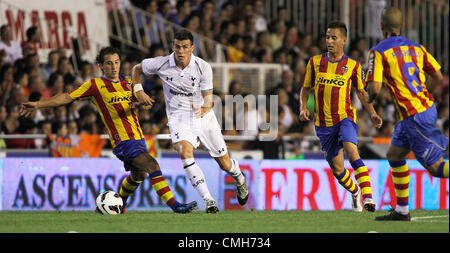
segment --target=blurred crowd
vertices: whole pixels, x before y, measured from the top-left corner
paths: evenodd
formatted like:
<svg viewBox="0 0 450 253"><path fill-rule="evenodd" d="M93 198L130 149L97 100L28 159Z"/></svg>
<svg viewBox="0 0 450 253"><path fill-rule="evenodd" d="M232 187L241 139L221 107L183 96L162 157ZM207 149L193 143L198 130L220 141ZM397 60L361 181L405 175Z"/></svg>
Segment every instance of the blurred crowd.
<svg viewBox="0 0 450 253"><path fill-rule="evenodd" d="M274 84L273 88L266 90L266 95L278 95L278 137L272 142L229 141L230 150L257 149L264 150L265 158L279 158L284 149L289 149L297 156L318 147L310 142L304 140L304 136L315 136L313 122L300 122L298 117L299 113L299 93L309 57L326 51L325 36L315 38L310 34L301 31L288 20L286 7L277 8L277 20L271 21L265 18L262 0L249 1L238 8L231 2L223 0L183 0L175 1L161 0L124 0L121 7L134 6L177 25L185 27L203 38L207 38L225 45L224 54L228 62L277 63L283 66L280 83ZM28 100L35 101L75 89L90 78L101 76L99 69L93 62L81 61L74 72L73 52L64 49L56 48L49 53L47 62L40 62L38 56L40 32L39 27L29 27L26 33L27 39L24 43L20 44L12 39L11 25L1 24L0 56L0 134L55 134L62 135L86 133L93 134L106 134L106 130L95 107L87 101L76 101L68 105L52 109L39 110L30 118L19 117L20 104ZM384 123L380 129L374 129L371 125L369 117L355 95L353 101L357 110L359 130L359 136L387 138L391 137L394 125L397 119L394 106L387 90L383 89L374 105L378 113L383 117ZM139 110L140 123L145 134L168 134L167 121L162 84L158 77L147 77L143 88L157 101L150 110ZM171 53L157 41L158 34L147 33L153 25L161 28L165 24L158 24L158 19L150 19L138 25L149 51L144 53L128 49L122 55L121 75L130 76L132 66L138 63L145 57L153 57ZM448 73L444 73L444 80L442 89L437 98L438 126L448 136L449 103L448 90ZM366 38L359 38L350 42L346 54L362 63L364 69L366 65L368 49ZM46 148L49 144L41 140L3 142L9 148ZM247 94L238 81L232 79L228 94L215 91L217 96ZM198 55L208 60L216 52L204 44L196 44L196 47L207 47L197 51ZM224 130L224 135L248 135L246 131ZM167 140L159 140L159 148L170 149L171 142ZM312 96L308 102L308 107L312 112L314 105ZM282 136L289 136L293 142L282 142ZM111 44L119 46L117 41L111 40Z"/></svg>

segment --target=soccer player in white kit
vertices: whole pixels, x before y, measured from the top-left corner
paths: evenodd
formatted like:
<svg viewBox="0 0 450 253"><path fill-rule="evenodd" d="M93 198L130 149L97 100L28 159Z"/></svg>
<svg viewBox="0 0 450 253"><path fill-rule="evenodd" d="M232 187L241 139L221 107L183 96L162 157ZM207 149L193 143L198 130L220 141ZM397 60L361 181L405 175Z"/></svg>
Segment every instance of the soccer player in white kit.
<svg viewBox="0 0 450 253"><path fill-rule="evenodd" d="M213 105L212 99L213 91L213 75L211 66L204 60L193 55L194 47L192 34L188 30L182 29L175 34L172 47L173 53L167 56L144 59L141 63L134 66L132 72L132 79L135 84L135 89L139 102L150 106L154 101L142 90L143 75L157 75L162 79L168 120L168 124L173 145L180 157L187 175L191 183L205 201L207 213L215 213L219 211L216 203L209 191L203 172L195 162L193 152L200 144L198 138L208 150L210 154L217 162L220 168L232 176L236 180L237 198L240 205L245 205L248 198L248 190L245 179L236 160L230 159L224 139L221 132L221 128L212 109Z"/></svg>

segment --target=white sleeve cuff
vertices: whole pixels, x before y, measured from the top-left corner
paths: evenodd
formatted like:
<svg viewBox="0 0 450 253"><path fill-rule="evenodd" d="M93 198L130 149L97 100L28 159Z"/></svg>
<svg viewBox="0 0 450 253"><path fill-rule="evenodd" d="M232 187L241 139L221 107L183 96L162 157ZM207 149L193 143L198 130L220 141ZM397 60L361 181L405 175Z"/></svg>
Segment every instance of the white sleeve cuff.
<svg viewBox="0 0 450 253"><path fill-rule="evenodd" d="M141 90L143 90L143 88L142 84L138 83L139 84L135 84L134 87L134 92L136 93Z"/></svg>

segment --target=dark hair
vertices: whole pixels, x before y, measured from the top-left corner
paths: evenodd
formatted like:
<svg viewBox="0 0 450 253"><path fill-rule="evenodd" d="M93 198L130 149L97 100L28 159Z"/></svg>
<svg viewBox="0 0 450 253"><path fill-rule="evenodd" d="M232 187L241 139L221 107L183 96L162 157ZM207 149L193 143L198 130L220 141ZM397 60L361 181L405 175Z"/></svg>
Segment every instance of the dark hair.
<svg viewBox="0 0 450 253"><path fill-rule="evenodd" d="M79 119L83 119L83 118L88 116L92 114L96 114L95 110L91 107L87 105L84 106L79 109Z"/></svg>
<svg viewBox="0 0 450 253"><path fill-rule="evenodd" d="M51 74L48 79L47 83L47 87L52 88L57 81L59 76L63 76L60 73L56 72L55 72Z"/></svg>
<svg viewBox="0 0 450 253"><path fill-rule="evenodd" d="M120 53L119 49L118 49L114 47L109 46L107 47L102 48L96 57L96 63L101 64L103 64L105 56L105 55L112 54L117 54L119 57L120 60Z"/></svg>
<svg viewBox="0 0 450 253"><path fill-rule="evenodd" d="M240 40L238 39L242 39L244 38L240 35L238 34L235 34L231 35L228 41L228 42L230 45L234 45Z"/></svg>
<svg viewBox="0 0 450 253"><path fill-rule="evenodd" d="M3 34L6 30L9 26L10 28L10 25L9 24L5 24L1 26L0 29L0 35L4 35Z"/></svg>
<svg viewBox="0 0 450 253"><path fill-rule="evenodd" d="M69 58L65 56L60 56L58 59L58 64L57 62L58 69L59 67L63 62L64 61L69 60Z"/></svg>
<svg viewBox="0 0 450 253"><path fill-rule="evenodd" d="M286 6L280 6L277 8L277 12L281 11L282 10L287 10Z"/></svg>
<svg viewBox="0 0 450 253"><path fill-rule="evenodd" d="M14 68L14 66L8 63L5 63L2 67L1 65L0 72L0 81L3 81L4 80L4 76L7 70L11 68Z"/></svg>
<svg viewBox="0 0 450 253"><path fill-rule="evenodd" d="M33 26L29 27L26 31L26 36L29 41L33 36L34 34L35 36L37 29L38 31L38 26Z"/></svg>
<svg viewBox="0 0 450 253"><path fill-rule="evenodd" d="M67 128L67 123L65 122L54 122L52 126L52 132L55 133L59 130L63 128L63 126L66 126Z"/></svg>
<svg viewBox="0 0 450 253"><path fill-rule="evenodd" d="M449 118L448 118L443 122L442 129L444 131L449 128Z"/></svg>
<svg viewBox="0 0 450 253"><path fill-rule="evenodd" d="M178 31L177 31L174 36L174 41L175 39L181 41L186 40L190 40L190 41L192 45L194 41L192 33L186 29L182 29Z"/></svg>
<svg viewBox="0 0 450 253"><path fill-rule="evenodd" d="M48 57L49 59L51 55L56 54L60 55L59 51L57 50L52 50L48 53Z"/></svg>
<svg viewBox="0 0 450 253"><path fill-rule="evenodd" d="M167 0L159 0L157 3L159 11L161 12L162 8L165 6L163 5L169 4L171 3Z"/></svg>
<svg viewBox="0 0 450 253"><path fill-rule="evenodd" d="M262 61L263 57L268 53L268 50L265 48L261 48L263 49L258 50L255 52L254 53L255 58L259 61Z"/></svg>
<svg viewBox="0 0 450 253"><path fill-rule="evenodd" d="M36 127L34 120L28 117L21 117L17 120L19 121L19 125L17 129L18 132L22 134L26 133L28 130L33 129Z"/></svg>
<svg viewBox="0 0 450 253"><path fill-rule="evenodd" d="M18 83L22 80L21 79L25 77L28 73L23 71L17 71L15 75L14 76L14 80L17 84ZM28 79L28 76L27 77Z"/></svg>
<svg viewBox="0 0 450 253"><path fill-rule="evenodd" d="M52 124L51 121L47 120L41 120L37 123L37 127L38 129L42 129L43 125L48 124L52 125L50 124Z"/></svg>
<svg viewBox="0 0 450 253"><path fill-rule="evenodd" d="M187 0L180 0L178 1L177 1L176 5L176 9L178 10L182 9L185 3L189 1Z"/></svg>
<svg viewBox="0 0 450 253"><path fill-rule="evenodd" d="M42 98L42 94L41 93L36 91L37 92L32 92L29 96L29 101L38 101Z"/></svg>
<svg viewBox="0 0 450 253"><path fill-rule="evenodd" d="M81 60L80 67L81 68L85 66L91 66L91 63L89 61L85 60L83 60L82 62Z"/></svg>
<svg viewBox="0 0 450 253"><path fill-rule="evenodd" d="M331 22L331 23L327 25L327 29L340 29L341 33L346 37L347 37L347 29L346 25L342 22L338 21L335 21Z"/></svg>

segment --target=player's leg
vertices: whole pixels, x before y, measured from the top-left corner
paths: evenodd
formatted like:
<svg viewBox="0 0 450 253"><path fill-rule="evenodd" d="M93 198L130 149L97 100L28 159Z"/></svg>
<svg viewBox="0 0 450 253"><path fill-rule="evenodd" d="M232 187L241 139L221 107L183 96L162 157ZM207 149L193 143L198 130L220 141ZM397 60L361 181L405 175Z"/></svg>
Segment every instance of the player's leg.
<svg viewBox="0 0 450 253"><path fill-rule="evenodd" d="M412 150L416 158L432 176L440 178L449 178L449 162L444 160L444 151L438 146L431 142L425 141L415 144L417 145L412 145Z"/></svg>
<svg viewBox="0 0 450 253"><path fill-rule="evenodd" d="M436 127L437 115L437 111L435 105L434 105L425 111L417 114L411 119L412 125L408 133L413 138L411 142L411 148L417 159L429 172L433 176L443 178L448 178L448 173L449 163L443 160L444 152L448 149L449 139Z"/></svg>
<svg viewBox="0 0 450 253"><path fill-rule="evenodd" d="M181 160L186 174L192 185L202 198L204 200L207 207L206 210L209 213L216 213L218 210L217 205L214 200L208 188L204 174L201 169L195 161L193 154L194 146L190 142L185 140L182 140L177 142L173 145L175 150L177 151Z"/></svg>
<svg viewBox="0 0 450 253"><path fill-rule="evenodd" d="M150 178L151 183L153 188L160 198L175 212L184 213L189 212L196 209L197 205L195 201L187 204L181 204L175 199L171 190L161 172L158 162L149 153L145 152L133 158L131 162L134 167L139 168L148 173Z"/></svg>
<svg viewBox="0 0 450 253"><path fill-rule="evenodd" d="M352 194L352 209L357 212L361 212L363 208L361 204L361 192L358 187L354 182L351 177L350 172L345 168L344 163L344 159L343 150L342 148L337 151L337 155L332 158L329 157L327 158L331 160L327 160L329 164L333 174L338 181L340 185L344 187L348 191Z"/></svg>
<svg viewBox="0 0 450 253"><path fill-rule="evenodd" d="M122 182L121 186L119 190L119 194L123 201L124 206L123 213L126 213L126 208L127 201L129 196L133 195L136 190L140 184L145 178L147 174L145 171L135 167L131 163L131 159L137 156L141 153L146 152L147 148L144 141L132 140L125 140L127 141L122 141L113 149L113 153L122 161L123 161L125 170L130 173Z"/></svg>
<svg viewBox="0 0 450 253"><path fill-rule="evenodd" d="M232 176L236 183L237 193L237 198L240 205L245 205L247 202L249 193L245 178L241 170L240 169L238 161L230 158L228 152L224 155L219 157L214 157L214 158L220 167L220 168L231 176Z"/></svg>
<svg viewBox="0 0 450 253"><path fill-rule="evenodd" d="M375 203L372 198L372 192L370 178L367 168L364 163L360 157L358 150L357 145L351 142L343 142L344 149L347 155L349 161L354 170L354 174L362 194L363 200L363 205L364 209L371 212L375 211L376 207Z"/></svg>
<svg viewBox="0 0 450 253"><path fill-rule="evenodd" d="M449 161L445 162L443 157L442 156L439 160L432 164L428 166L426 166L426 168L430 173L432 176L442 178L449 178Z"/></svg>
<svg viewBox="0 0 450 253"><path fill-rule="evenodd" d="M358 187L354 182L351 177L349 172L344 165L343 146L340 140L340 129L342 122L341 122L336 125L329 127L315 127L316 133L320 140L321 148L325 153L326 160L329 164L333 174L340 184L348 191L352 194L352 209L359 212L362 211L361 198L361 192Z"/></svg>
<svg viewBox="0 0 450 253"><path fill-rule="evenodd" d="M448 149L449 139L436 127L437 115L437 111L434 105L423 112L416 114L413 119L409 120L412 122L408 132L411 139L411 148L415 155L417 160L427 169L432 176L443 178L448 178L448 174L449 163L444 161L443 157L446 149Z"/></svg>
<svg viewBox="0 0 450 253"><path fill-rule="evenodd" d="M376 220L401 220L410 221L408 197L409 199L409 170L406 164L406 157L411 150L413 151L417 160L434 176L440 176L445 177L446 172L448 178L448 163L446 164L443 159L443 152L448 145L448 139L436 127L437 114L436 108L433 106L426 110L397 123L387 155L391 168L397 200L397 204L394 211L389 215L381 217L377 217Z"/></svg>
<svg viewBox="0 0 450 253"><path fill-rule="evenodd" d="M395 141L395 132L392 140L387 152L386 156L390 165L391 169L391 173L394 185L394 188L396 196L396 205L394 210L387 215L381 216L375 218L376 221L386 221L395 220L406 221L410 221L409 204L409 169L406 163L406 157L410 152L410 148L402 147L391 144L399 141Z"/></svg>
<svg viewBox="0 0 450 253"><path fill-rule="evenodd" d="M148 174L147 172L140 170L131 170L130 174L123 180L119 191L119 194L123 201L124 205L124 213L126 213L126 209L125 209L129 196L133 195L139 186L146 178Z"/></svg>
<svg viewBox="0 0 450 253"><path fill-rule="evenodd" d="M410 221L409 206L409 170L406 163L406 158L410 151L410 138L407 131L412 127L409 123L412 117L410 117L399 122L395 125L394 132L386 156L387 159L391 168L391 173L394 185L394 188L396 196L396 205L394 210L390 212L390 214L384 216L380 216L375 218L376 221L387 221L391 220Z"/></svg>
<svg viewBox="0 0 450 253"><path fill-rule="evenodd" d="M233 177L236 182L237 194L237 198L240 205L245 205L248 199L248 189L245 178L243 174L240 169L238 161L230 158L227 147L222 134L220 126L217 121L217 120L213 111L211 111L203 116L201 123L201 131L199 134L199 138L203 145L208 149L210 154L216 161L221 169Z"/></svg>
<svg viewBox="0 0 450 253"><path fill-rule="evenodd" d="M340 122L339 133L339 141L343 146L349 160L351 164L354 169L355 177L358 183L359 188L363 197L364 205L364 209L370 211L375 211L375 204L372 198L372 194L369 174L367 169L364 163L361 159L358 150L357 145L358 141L357 137L358 131L358 126L353 120L349 119L345 119Z"/></svg>
<svg viewBox="0 0 450 253"><path fill-rule="evenodd" d="M244 184L245 182L245 178L241 170L240 169L238 161L234 159L231 159L228 153L224 155L219 157L214 157L214 158L222 170L229 174L229 175L233 177L237 184Z"/></svg>

